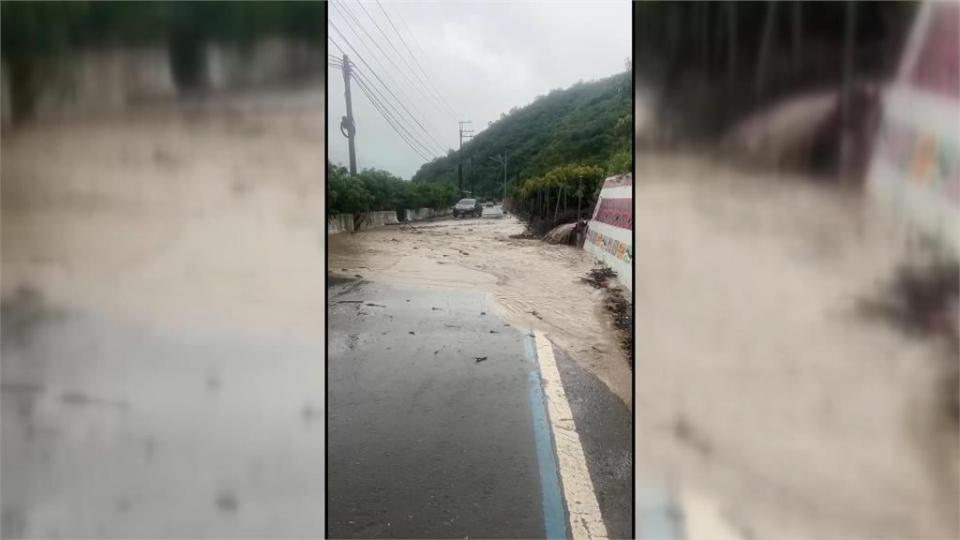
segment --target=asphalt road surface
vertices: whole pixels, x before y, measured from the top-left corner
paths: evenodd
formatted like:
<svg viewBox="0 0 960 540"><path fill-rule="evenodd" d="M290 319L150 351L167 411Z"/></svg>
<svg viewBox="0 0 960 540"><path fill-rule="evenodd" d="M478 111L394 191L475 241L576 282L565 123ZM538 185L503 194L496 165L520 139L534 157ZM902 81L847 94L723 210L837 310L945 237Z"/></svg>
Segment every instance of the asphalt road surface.
<svg viewBox="0 0 960 540"><path fill-rule="evenodd" d="M386 537L395 538L507 538L582 537L578 508L595 498L603 528L591 526L588 537L631 538L632 474L630 417L626 407L602 383L555 348L555 360L582 445L582 461L589 475L584 501L568 499L575 480L564 470L571 458L555 446L558 427L551 421L540 370L542 355L530 330L514 327L494 315L491 295L481 292L402 286L364 280L330 279L328 291L328 536L338 538Z"/></svg>
<svg viewBox="0 0 960 540"><path fill-rule="evenodd" d="M90 312L47 306L41 298L26 294L4 301L2 312L2 414L3 538L149 538L319 537L323 529L324 478L321 457L324 449L323 418L323 342L267 333L125 321Z"/></svg>

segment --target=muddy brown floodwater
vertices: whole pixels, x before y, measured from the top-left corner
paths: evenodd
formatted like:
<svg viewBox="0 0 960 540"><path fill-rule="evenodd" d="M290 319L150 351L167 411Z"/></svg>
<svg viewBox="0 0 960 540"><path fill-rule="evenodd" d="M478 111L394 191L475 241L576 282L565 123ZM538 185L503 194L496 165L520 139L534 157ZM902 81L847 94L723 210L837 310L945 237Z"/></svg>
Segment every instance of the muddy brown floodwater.
<svg viewBox="0 0 960 540"><path fill-rule="evenodd" d="M315 87L300 92L217 99L191 107L168 103L123 114L26 125L3 133L2 150L2 457L3 497L1 535L5 538L166 538L321 537L324 525L324 412L323 94Z"/></svg>
<svg viewBox="0 0 960 540"><path fill-rule="evenodd" d="M958 450L956 424L949 422L942 406L942 384L949 381L950 356L937 341L911 339L896 328L861 317L857 302L879 291L904 256L902 231L866 205L862 197L802 178L742 172L695 155L638 155L636 193L636 464L640 483L654 479L709 501L743 534L759 538L957 538Z"/></svg>
<svg viewBox="0 0 960 540"><path fill-rule="evenodd" d="M240 324L256 330L268 328L314 336L323 328L315 307L323 303L323 249L323 94L316 88L301 92L225 99L190 108L168 105L112 116L26 126L3 135L2 187L3 297L25 286L39 290L48 302L150 321L214 321L218 324Z"/></svg>
<svg viewBox="0 0 960 540"><path fill-rule="evenodd" d="M510 215L503 218L453 219L384 228L353 234L339 234L328 237L328 262L331 275L361 275L365 278L438 287L463 288L487 291L493 295L498 315L517 326L542 330L559 346L607 385L628 407L632 407L631 373L609 315L603 309L603 292L581 281L594 265L593 258L581 250L568 246L547 244L538 240L509 238L524 231L524 225Z"/></svg>

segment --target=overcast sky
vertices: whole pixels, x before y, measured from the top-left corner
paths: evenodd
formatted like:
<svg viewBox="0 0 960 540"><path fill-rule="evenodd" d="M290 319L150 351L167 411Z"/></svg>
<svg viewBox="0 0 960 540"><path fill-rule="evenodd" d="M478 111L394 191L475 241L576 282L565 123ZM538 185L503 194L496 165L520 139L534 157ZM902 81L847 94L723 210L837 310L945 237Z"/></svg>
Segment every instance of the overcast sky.
<svg viewBox="0 0 960 540"><path fill-rule="evenodd" d="M525 105L554 88L566 88L577 82L605 77L623 71L625 59L631 56L631 5L628 1L476 2L362 2L335 0L329 7L329 54L342 58L341 48L348 54L376 98L378 90L387 100L382 106L395 112L406 128L431 149L432 157L458 147L458 120L473 120L471 126L477 133L512 107ZM409 179L426 160L411 149L383 118L355 81L351 85L359 170L372 166ZM328 65L329 160L348 165L347 141L340 131L340 118L345 115L344 82L339 66ZM410 114L396 104L400 100Z"/></svg>

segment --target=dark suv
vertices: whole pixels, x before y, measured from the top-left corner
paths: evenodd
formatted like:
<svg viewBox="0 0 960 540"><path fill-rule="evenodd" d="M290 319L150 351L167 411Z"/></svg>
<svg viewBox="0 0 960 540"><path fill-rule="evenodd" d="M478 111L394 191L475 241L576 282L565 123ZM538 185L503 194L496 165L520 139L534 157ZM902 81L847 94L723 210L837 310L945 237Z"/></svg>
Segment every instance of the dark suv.
<svg viewBox="0 0 960 540"><path fill-rule="evenodd" d="M453 208L453 215L456 219L462 216L472 215L474 217L482 217L482 206L477 199L468 198L466 199L461 199Z"/></svg>

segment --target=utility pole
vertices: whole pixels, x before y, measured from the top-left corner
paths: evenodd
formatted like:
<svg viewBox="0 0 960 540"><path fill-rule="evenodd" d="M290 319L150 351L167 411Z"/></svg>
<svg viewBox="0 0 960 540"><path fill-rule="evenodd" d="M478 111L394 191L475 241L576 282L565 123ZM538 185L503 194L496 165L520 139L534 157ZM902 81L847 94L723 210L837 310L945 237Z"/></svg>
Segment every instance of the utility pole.
<svg viewBox="0 0 960 540"><path fill-rule="evenodd" d="M473 123L470 121L460 121L459 123L459 131L460 137L458 154L462 149L463 138L467 138L472 137L473 130L465 130L463 125ZM462 157L458 155L458 178L460 192L463 193L463 176Z"/></svg>
<svg viewBox="0 0 960 540"><path fill-rule="evenodd" d="M356 175L356 155L354 139L356 130L352 112L352 105L350 89L350 77L351 73L350 66L351 65L347 55L344 53L342 63L343 74L345 86L346 109L347 115L342 118L340 128L343 135L348 139L349 157L349 164L351 177Z"/></svg>

